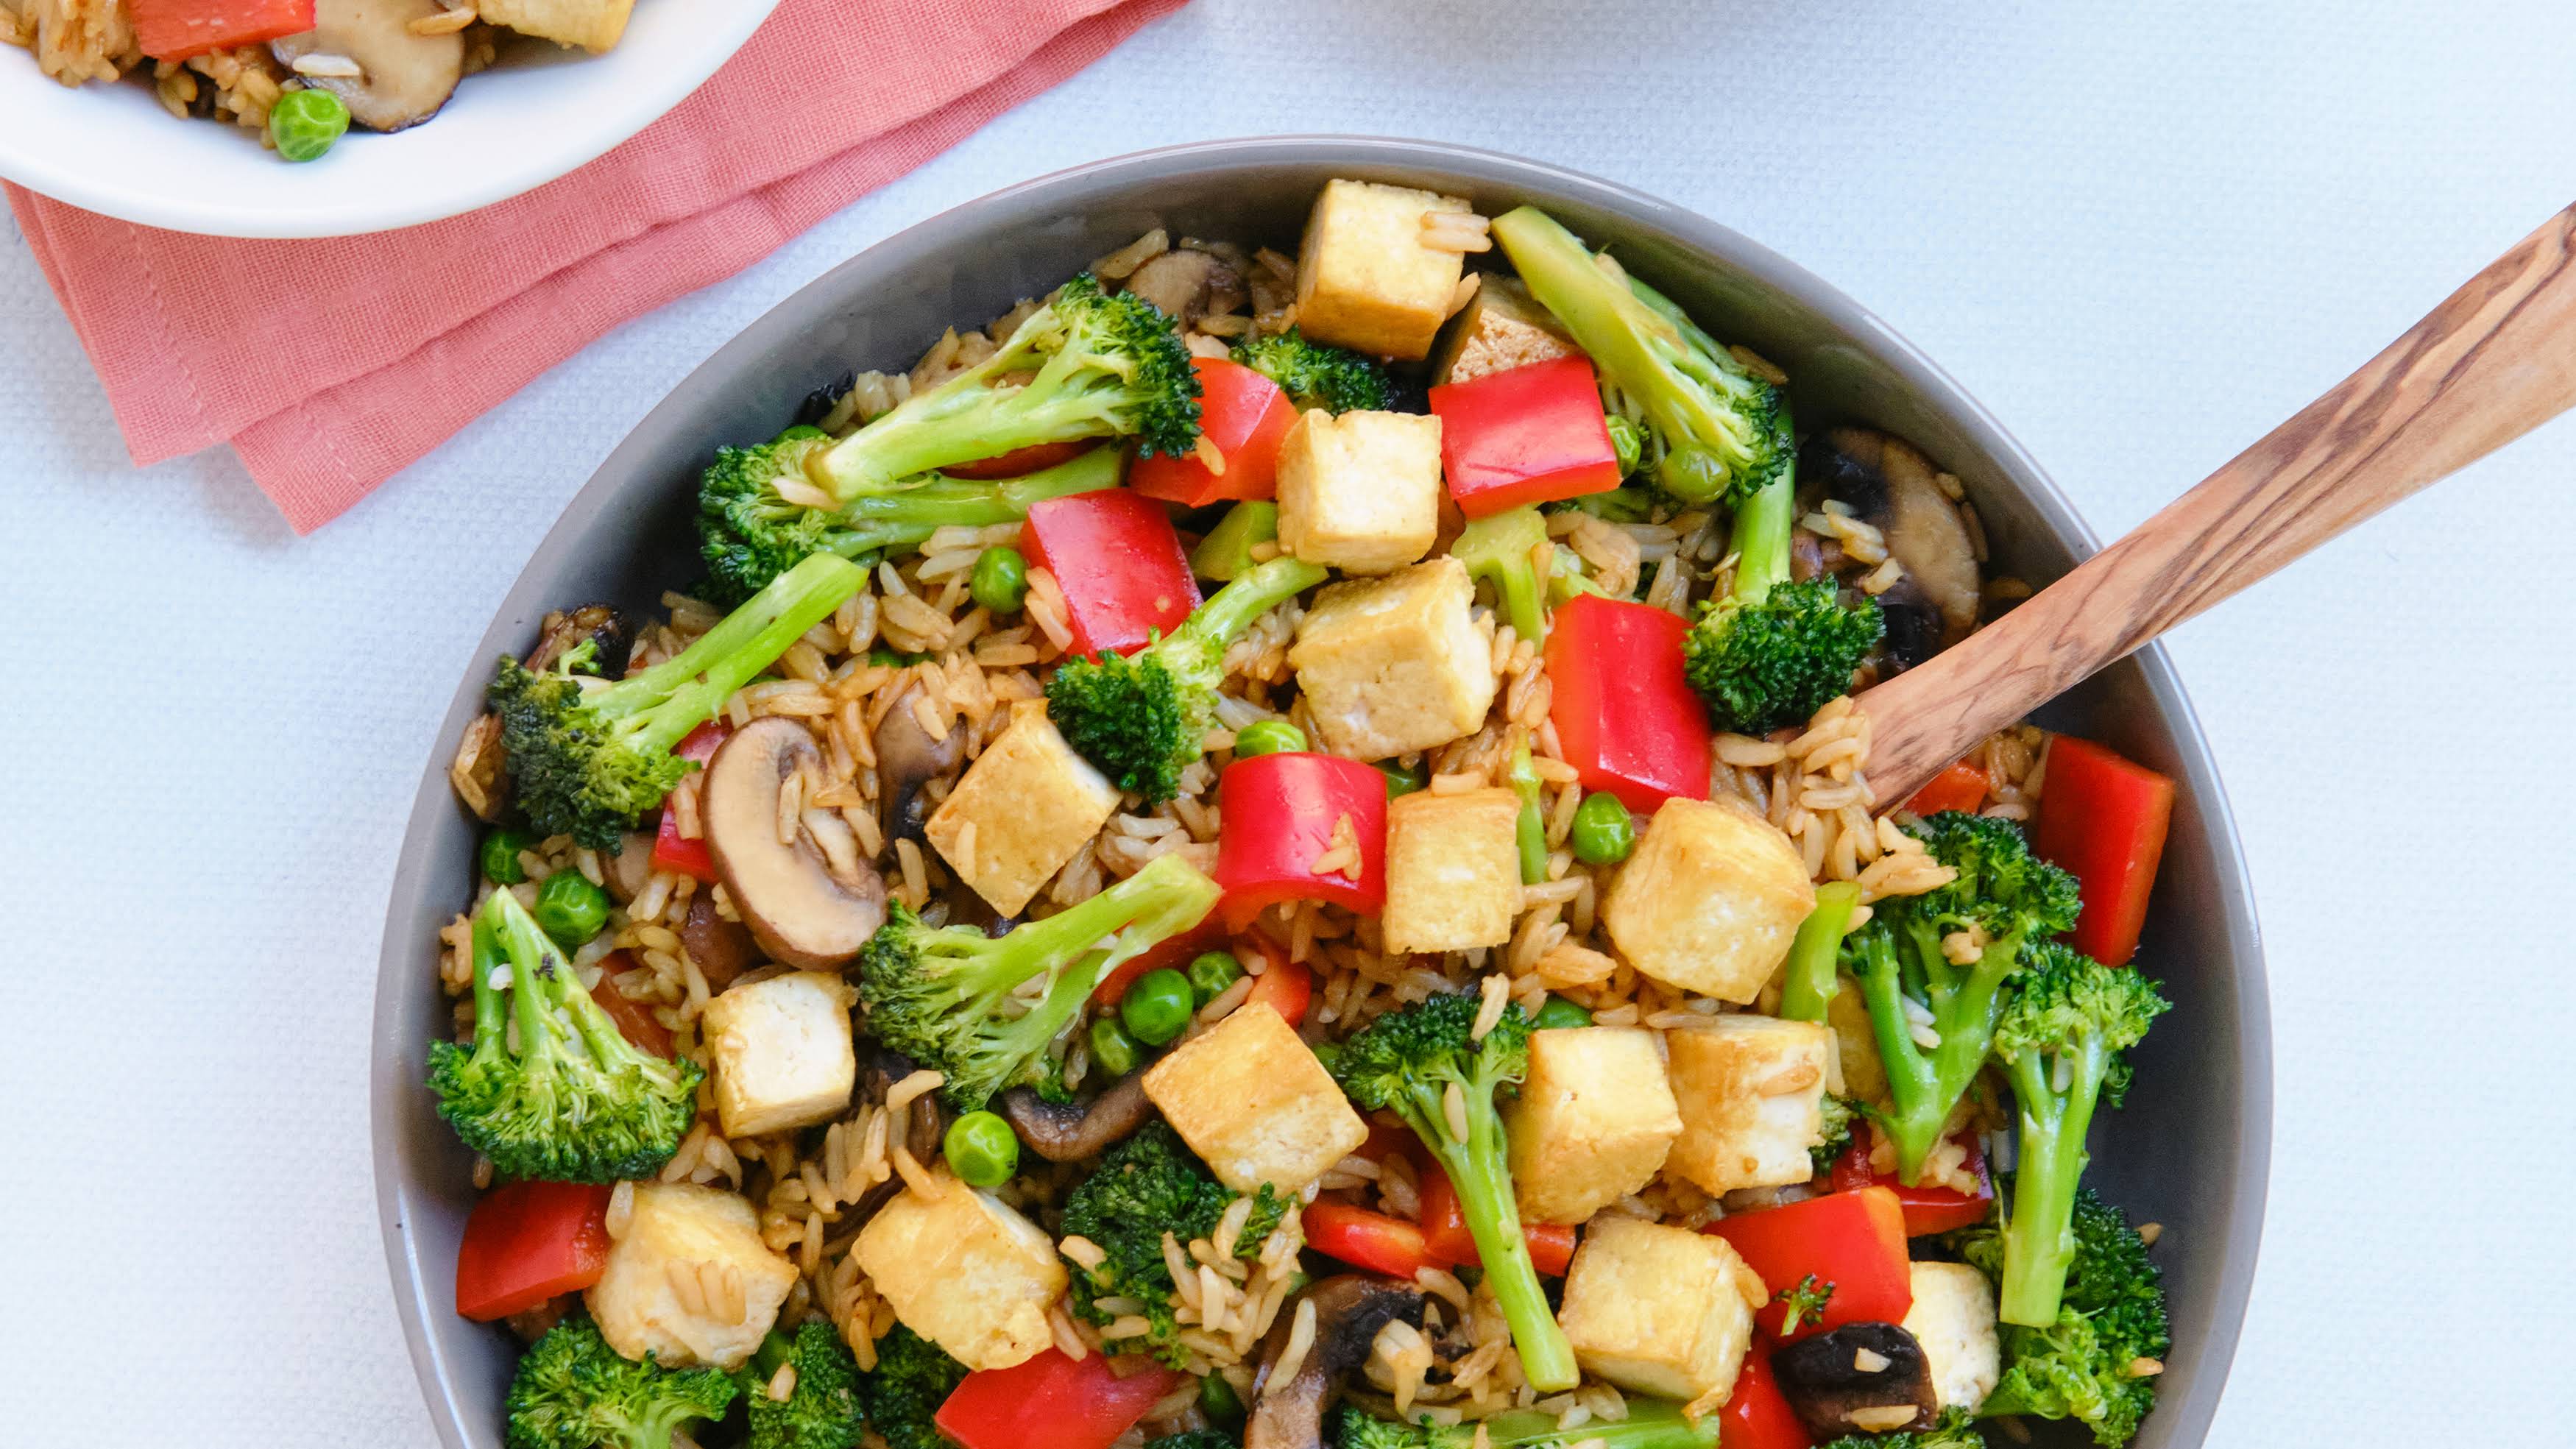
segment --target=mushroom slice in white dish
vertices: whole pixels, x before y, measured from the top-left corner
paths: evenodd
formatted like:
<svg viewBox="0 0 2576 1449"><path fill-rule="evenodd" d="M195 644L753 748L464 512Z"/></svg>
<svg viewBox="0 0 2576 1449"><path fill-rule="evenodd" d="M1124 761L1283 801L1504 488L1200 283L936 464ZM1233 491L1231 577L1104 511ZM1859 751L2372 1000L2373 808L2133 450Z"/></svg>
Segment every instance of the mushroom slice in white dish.
<svg viewBox="0 0 2576 1449"><path fill-rule="evenodd" d="M397 131L429 119L445 104L463 74L465 46L461 32L422 34L411 29L412 24L447 12L439 0L317 0L315 29L271 42L271 52L309 86L334 92L346 104L354 123L381 132Z"/></svg>
<svg viewBox="0 0 2576 1449"><path fill-rule="evenodd" d="M782 832L782 794L796 777L820 778L823 763L807 729L794 719L774 716L753 722L728 738L709 762L700 800L704 832L715 866L744 925L773 961L805 969L834 969L853 958L884 921L886 895L882 878L845 840L816 838L816 812L797 811L794 827ZM835 816L821 822L825 830L842 824Z"/></svg>

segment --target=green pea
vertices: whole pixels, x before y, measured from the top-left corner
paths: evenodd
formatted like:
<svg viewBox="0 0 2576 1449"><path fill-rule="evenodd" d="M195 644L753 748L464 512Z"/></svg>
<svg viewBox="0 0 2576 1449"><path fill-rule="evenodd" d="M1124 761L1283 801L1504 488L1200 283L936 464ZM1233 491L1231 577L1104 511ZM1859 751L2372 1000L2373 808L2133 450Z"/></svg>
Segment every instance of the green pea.
<svg viewBox="0 0 2576 1449"><path fill-rule="evenodd" d="M952 1170L960 1180L974 1187L991 1188L1010 1180L1016 1171L1020 1145L1010 1125L1000 1116L988 1111L975 1111L958 1116L944 1135L943 1151Z"/></svg>
<svg viewBox="0 0 2576 1449"><path fill-rule="evenodd" d="M970 594L975 602L997 614L1017 613L1023 606L1028 589L1026 560L1020 552L1008 546L993 546L985 549L975 562L970 581Z"/></svg>
<svg viewBox="0 0 2576 1449"><path fill-rule="evenodd" d="M1163 968L1146 973L1129 986L1120 1003L1119 1016L1126 1029L1139 1043L1158 1046L1177 1038L1188 1025L1196 1006L1190 979L1178 970Z"/></svg>
<svg viewBox="0 0 2576 1449"><path fill-rule="evenodd" d="M526 872L519 858L522 852L531 848L535 842L524 832L511 829L500 829L488 834L481 843L478 853L478 864L482 877L499 885L516 885L526 880Z"/></svg>
<svg viewBox="0 0 2576 1449"><path fill-rule="evenodd" d="M1533 1024L1536 1029L1554 1029L1591 1026L1592 1016L1588 1010L1561 996L1550 995L1534 1019Z"/></svg>
<svg viewBox="0 0 2576 1449"><path fill-rule="evenodd" d="M1233 954L1223 951L1211 951L1198 956L1189 965L1186 972L1196 1003L1202 1006L1224 991L1243 975L1241 964Z"/></svg>
<svg viewBox="0 0 2576 1449"><path fill-rule="evenodd" d="M340 97L327 89L307 88L287 91L271 106L267 131L280 157L291 162L310 162L328 153L350 125L350 113Z"/></svg>
<svg viewBox="0 0 2576 1449"><path fill-rule="evenodd" d="M1246 727L1237 734L1233 750L1239 759L1276 753L1305 751L1308 747L1308 741L1303 731L1287 720L1260 720Z"/></svg>
<svg viewBox="0 0 2576 1449"><path fill-rule="evenodd" d="M1570 841L1577 859L1590 864L1611 864L1624 860L1633 848L1635 836L1634 823L1628 810L1616 796L1604 791L1585 795L1577 809L1570 830Z"/></svg>
<svg viewBox="0 0 2576 1449"><path fill-rule="evenodd" d="M1427 770L1420 764L1408 768L1395 760L1386 760L1374 764L1387 781L1387 795L1390 800L1423 788L1427 785Z"/></svg>
<svg viewBox="0 0 2576 1449"><path fill-rule="evenodd" d="M1222 1375L1211 1373L1200 1379L1198 1398L1201 1411L1211 1423L1228 1428L1241 1424L1245 1418L1244 1407L1239 1396L1228 1381Z"/></svg>
<svg viewBox="0 0 2576 1449"><path fill-rule="evenodd" d="M828 440L831 435L821 428L810 424L795 424L781 431L773 441L782 442L808 440Z"/></svg>
<svg viewBox="0 0 2576 1449"><path fill-rule="evenodd" d="M575 870L565 869L547 877L540 887L531 915L543 931L566 951L573 950L595 937L604 926L610 905L604 891Z"/></svg>
<svg viewBox="0 0 2576 1449"><path fill-rule="evenodd" d="M1093 1065L1111 1077L1123 1076L1135 1069L1141 1053L1139 1045L1120 1024L1115 1015L1105 1014L1094 1019L1089 1030L1090 1055Z"/></svg>

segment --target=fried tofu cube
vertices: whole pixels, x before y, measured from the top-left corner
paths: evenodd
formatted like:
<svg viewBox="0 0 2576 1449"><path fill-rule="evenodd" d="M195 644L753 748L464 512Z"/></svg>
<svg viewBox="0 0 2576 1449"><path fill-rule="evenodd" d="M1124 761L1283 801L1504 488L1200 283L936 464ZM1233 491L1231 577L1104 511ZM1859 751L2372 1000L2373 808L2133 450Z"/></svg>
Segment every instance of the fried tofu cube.
<svg viewBox="0 0 2576 1449"><path fill-rule="evenodd" d="M736 984L706 1004L702 1016L704 1038L711 1048L714 1098L726 1137L754 1136L828 1120L847 1109L857 1070L849 1010L855 999L854 989L837 973L798 971Z"/></svg>
<svg viewBox="0 0 2576 1449"><path fill-rule="evenodd" d="M763 1243L755 1210L740 1194L692 1183L638 1183L633 1186L632 1210L623 1234L611 1243L600 1279L585 1292L586 1303L605 1340L623 1357L640 1361L649 1354L663 1368L738 1368L749 1359L773 1324L798 1274L795 1265Z"/></svg>
<svg viewBox="0 0 2576 1449"><path fill-rule="evenodd" d="M1220 1182L1238 1192L1255 1192L1265 1181L1285 1196L1299 1192L1367 1140L1368 1127L1314 1054L1276 1010L1255 1003L1235 1010L1215 1026L1171 1051L1144 1073L1144 1093Z"/></svg>
<svg viewBox="0 0 2576 1449"><path fill-rule="evenodd" d="M1055 873L1106 824L1122 797L1115 786L1067 743L1035 702L1018 705L1010 725L975 761L925 824L925 835L954 872L1001 916L1016 916Z"/></svg>
<svg viewBox="0 0 2576 1449"><path fill-rule="evenodd" d="M1575 1027L1534 1031L1530 1038L1528 1071L1519 1093L1505 1108L1510 1168L1523 1218L1537 1222L1575 1224L1650 1183L1683 1126L1654 1033L1643 1028Z"/></svg>
<svg viewBox="0 0 2576 1449"><path fill-rule="evenodd" d="M1338 179L1326 182L1310 213L1300 250L1296 298L1298 326L1314 340L1399 359L1421 359L1428 353L1463 274L1463 255L1425 243L1424 218L1431 213L1469 213L1468 201L1412 188Z"/></svg>
<svg viewBox="0 0 2576 1449"><path fill-rule="evenodd" d="M1752 1001L1788 952L1797 928L1813 908L1816 895L1801 857L1786 835L1740 804L1674 796L1662 804L1608 893L1601 915L1615 945L1638 971L1664 984L1741 1005Z"/></svg>
<svg viewBox="0 0 2576 1449"><path fill-rule="evenodd" d="M1559 1320L1584 1370L1635 1392L1687 1403L1733 1387L1750 1344L1756 1311L1768 1298L1760 1279L1725 1240L1686 1229L1613 1216L1590 1226L1567 1272Z"/></svg>
<svg viewBox="0 0 2576 1449"><path fill-rule="evenodd" d="M1278 533L1281 547L1303 561L1353 574L1384 574L1420 559L1436 541L1442 492L1441 421L1437 416L1364 411L1339 414L1312 408L1301 415L1282 442L1277 462Z"/></svg>
<svg viewBox="0 0 2576 1449"><path fill-rule="evenodd" d="M901 1321L972 1370L1001 1369L1022 1363L1052 1345L1046 1310L1068 1287L1068 1275L1047 1232L998 1199L942 1172L934 1178L940 1190L929 1197L908 1189L889 1200L862 1229L852 1248L860 1264Z"/></svg>
<svg viewBox="0 0 2576 1449"><path fill-rule="evenodd" d="M1580 352L1556 320L1516 279L1495 275L1484 275L1472 299L1450 323L1433 367L1434 383L1451 384Z"/></svg>
<svg viewBox="0 0 2576 1449"><path fill-rule="evenodd" d="M1825 1025L1744 1014L1713 1017L1708 1024L1674 1031L1666 1039L1669 1079L1684 1124L1665 1166L1711 1196L1746 1187L1778 1186L1809 1181L1814 1172L1810 1150L1821 1138L1821 1104L1835 1039Z"/></svg>
<svg viewBox="0 0 2576 1449"><path fill-rule="evenodd" d="M1837 1038L1840 1087L1827 1088L1859 1101L1884 1104L1890 1101L1886 1071L1876 1043L1875 1029L1855 979L1843 975L1837 993L1827 1004L1827 1022Z"/></svg>
<svg viewBox="0 0 2576 1449"><path fill-rule="evenodd" d="M1522 897L1516 837L1520 798L1508 788L1487 788L1446 795L1417 790L1388 803L1387 809L1386 898L1381 918L1385 949L1390 952L1445 952L1505 944Z"/></svg>
<svg viewBox="0 0 2576 1449"><path fill-rule="evenodd" d="M1353 759L1376 760L1436 747L1472 733L1481 726L1496 694L1490 643L1471 615L1473 584L1462 562L1444 555L1383 578L1340 583L1324 587L1301 621L1289 657L1324 748Z"/></svg>
<svg viewBox="0 0 2576 1449"><path fill-rule="evenodd" d="M1922 1346L1939 1408L1973 1413L2000 1381L2000 1356L1996 1291L1983 1273L1966 1264L1941 1262L1915 1262L1909 1265L1913 1302L1902 1324Z"/></svg>
<svg viewBox="0 0 2576 1449"><path fill-rule="evenodd" d="M607 52L618 43L627 24L634 0L483 0L477 7L481 21L595 53Z"/></svg>

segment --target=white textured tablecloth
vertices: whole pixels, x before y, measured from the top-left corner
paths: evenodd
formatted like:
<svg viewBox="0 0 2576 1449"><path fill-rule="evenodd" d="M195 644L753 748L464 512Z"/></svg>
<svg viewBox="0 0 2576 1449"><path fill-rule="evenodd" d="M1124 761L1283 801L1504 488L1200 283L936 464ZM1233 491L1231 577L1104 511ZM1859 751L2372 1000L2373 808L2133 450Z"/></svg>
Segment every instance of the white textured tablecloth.
<svg viewBox="0 0 2576 1449"><path fill-rule="evenodd" d="M7 901L8 1046L0 1062L0 1440L23 1444L428 1446L433 1439L393 1317L372 1200L363 1082L375 954L398 832L438 714L499 596L564 501L646 408L731 333L833 262L946 205L1062 165L1169 141L1298 129L1425 135L1513 150L1620 180L1704 211L1808 265L1907 332L2018 433L2106 537L2132 525L2369 355L2576 192L2576 20L2562 0L1646 4L1207 0L752 270L601 340L312 539L296 541L227 454L132 471L95 382L23 245L0 245L0 760L0 900ZM2576 422L2562 421L2384 517L2172 638L2240 819L2269 944L2279 1068L2271 1219L2254 1305L2213 1444L2565 1444L2569 1374L2551 1356L2576 1277L2568 925L2576 861L2562 801L2576 705L2563 556L2576 527Z"/></svg>

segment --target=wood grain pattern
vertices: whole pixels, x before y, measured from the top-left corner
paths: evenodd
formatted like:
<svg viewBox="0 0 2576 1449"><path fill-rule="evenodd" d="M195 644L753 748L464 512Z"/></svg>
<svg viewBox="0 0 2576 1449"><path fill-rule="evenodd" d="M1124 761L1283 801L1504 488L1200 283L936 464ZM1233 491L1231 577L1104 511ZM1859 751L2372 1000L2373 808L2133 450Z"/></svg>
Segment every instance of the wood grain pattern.
<svg viewBox="0 0 2576 1449"><path fill-rule="evenodd" d="M1858 703L1872 718L1874 737L1868 775L1881 802L1900 801L1983 738L2174 626L2249 586L2345 530L2576 405L2576 206L2569 207L2501 257L2363 367L2136 529L1959 646L1864 692Z"/></svg>

